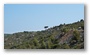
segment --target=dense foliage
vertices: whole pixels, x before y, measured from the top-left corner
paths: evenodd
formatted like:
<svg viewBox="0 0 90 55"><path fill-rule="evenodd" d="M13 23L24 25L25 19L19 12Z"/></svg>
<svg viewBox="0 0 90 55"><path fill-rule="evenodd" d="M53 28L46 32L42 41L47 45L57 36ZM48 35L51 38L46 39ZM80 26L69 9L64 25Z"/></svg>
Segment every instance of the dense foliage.
<svg viewBox="0 0 90 55"><path fill-rule="evenodd" d="M66 23L62 24L58 25L60 26L55 26L51 28L49 28L47 27L49 26L45 26L44 28L48 28L49 29L41 30L43 31L39 31L33 32L35 31L31 32L25 31L24 32L20 32L12 34L4 34L4 48L7 49L84 49L84 20L80 20L80 21L69 24L64 24Z"/></svg>

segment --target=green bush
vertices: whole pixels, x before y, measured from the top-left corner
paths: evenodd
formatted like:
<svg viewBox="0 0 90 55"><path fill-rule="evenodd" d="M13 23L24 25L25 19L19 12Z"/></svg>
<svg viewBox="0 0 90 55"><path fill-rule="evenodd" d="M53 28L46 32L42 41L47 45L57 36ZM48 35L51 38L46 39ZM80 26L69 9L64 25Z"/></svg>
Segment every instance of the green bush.
<svg viewBox="0 0 90 55"><path fill-rule="evenodd" d="M80 39L80 35L79 31L76 30L72 33L74 33L74 36L77 41L81 40Z"/></svg>

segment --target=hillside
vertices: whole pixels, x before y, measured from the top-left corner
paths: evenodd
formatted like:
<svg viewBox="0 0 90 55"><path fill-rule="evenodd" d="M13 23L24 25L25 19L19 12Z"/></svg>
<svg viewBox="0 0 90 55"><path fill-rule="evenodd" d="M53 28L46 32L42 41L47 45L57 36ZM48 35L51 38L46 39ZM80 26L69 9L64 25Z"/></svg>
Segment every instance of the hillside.
<svg viewBox="0 0 90 55"><path fill-rule="evenodd" d="M66 23L62 24L61 24L57 26L55 26L51 28L46 27L47 29L46 30L38 31L34 32L36 31L29 32L29 31L20 32L11 34L4 34L4 48L7 49L84 49L84 20L80 20L80 21L69 24L64 24Z"/></svg>

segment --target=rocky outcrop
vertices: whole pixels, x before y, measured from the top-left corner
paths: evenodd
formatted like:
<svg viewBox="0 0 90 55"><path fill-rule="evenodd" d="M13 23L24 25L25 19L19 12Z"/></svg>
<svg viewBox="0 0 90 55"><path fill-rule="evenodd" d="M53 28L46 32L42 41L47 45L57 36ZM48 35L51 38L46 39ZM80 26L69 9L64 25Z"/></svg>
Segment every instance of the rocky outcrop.
<svg viewBox="0 0 90 55"><path fill-rule="evenodd" d="M59 44L68 43L69 42L72 37L73 39L73 30L68 31L64 36L61 37L63 38L60 38Z"/></svg>

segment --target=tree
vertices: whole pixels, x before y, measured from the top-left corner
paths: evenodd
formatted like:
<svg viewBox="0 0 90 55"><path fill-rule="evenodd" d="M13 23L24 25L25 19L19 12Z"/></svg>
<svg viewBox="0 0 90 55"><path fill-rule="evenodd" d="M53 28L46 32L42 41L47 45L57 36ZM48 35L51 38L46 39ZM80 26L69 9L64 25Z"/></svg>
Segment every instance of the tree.
<svg viewBox="0 0 90 55"><path fill-rule="evenodd" d="M45 29L49 27L48 26L44 26Z"/></svg>
<svg viewBox="0 0 90 55"><path fill-rule="evenodd" d="M65 49L70 49L69 45L65 43L63 45L64 50Z"/></svg>
<svg viewBox="0 0 90 55"><path fill-rule="evenodd" d="M46 48L46 45L44 41L42 41L41 44L41 48L44 49Z"/></svg>
<svg viewBox="0 0 90 55"><path fill-rule="evenodd" d="M61 31L66 33L67 31L68 33L68 29L66 28L62 28Z"/></svg>
<svg viewBox="0 0 90 55"><path fill-rule="evenodd" d="M63 26L63 24L58 25L61 26Z"/></svg>
<svg viewBox="0 0 90 55"><path fill-rule="evenodd" d="M47 43L47 48L50 49L52 48L52 43L50 38Z"/></svg>
<svg viewBox="0 0 90 55"><path fill-rule="evenodd" d="M79 41L80 39L80 35L79 31L76 30L75 29L74 34L75 39Z"/></svg>
<svg viewBox="0 0 90 55"><path fill-rule="evenodd" d="M37 47L35 48L39 48L40 46L38 41L35 37L33 41L34 45L35 46Z"/></svg>
<svg viewBox="0 0 90 55"><path fill-rule="evenodd" d="M85 20L81 19L80 22Z"/></svg>
<svg viewBox="0 0 90 55"><path fill-rule="evenodd" d="M55 41L55 39L54 35L51 35L50 38L52 43L56 42Z"/></svg>
<svg viewBox="0 0 90 55"><path fill-rule="evenodd" d="M24 31L24 33L28 33L28 31Z"/></svg>

